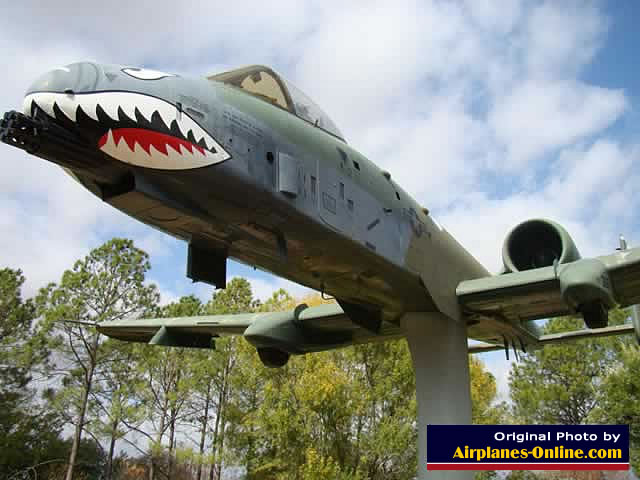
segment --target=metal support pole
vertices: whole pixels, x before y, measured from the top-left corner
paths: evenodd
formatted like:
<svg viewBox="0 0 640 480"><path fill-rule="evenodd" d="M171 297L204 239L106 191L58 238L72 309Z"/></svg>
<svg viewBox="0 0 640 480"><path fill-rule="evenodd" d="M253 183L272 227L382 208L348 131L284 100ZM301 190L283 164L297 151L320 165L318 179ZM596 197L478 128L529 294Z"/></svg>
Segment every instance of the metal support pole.
<svg viewBox="0 0 640 480"><path fill-rule="evenodd" d="M473 472L447 471L437 471L427 472L426 467L426 449L427 443L426 430L427 424L471 424L471 406L466 327L462 322L454 320L440 313L428 312L406 314L401 320L401 324L406 334L412 358L416 380L416 388L418 412L418 480L467 480L473 478Z"/></svg>

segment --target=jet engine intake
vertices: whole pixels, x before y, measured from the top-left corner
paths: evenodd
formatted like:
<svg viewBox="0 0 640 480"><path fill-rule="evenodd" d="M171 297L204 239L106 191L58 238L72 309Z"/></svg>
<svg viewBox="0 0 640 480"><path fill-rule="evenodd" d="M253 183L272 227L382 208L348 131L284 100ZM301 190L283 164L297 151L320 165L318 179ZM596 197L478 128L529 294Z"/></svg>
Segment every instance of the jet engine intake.
<svg viewBox="0 0 640 480"><path fill-rule="evenodd" d="M505 273L516 272L538 268L552 266L556 260L561 264L575 261L581 258L576 246L567 231L561 226L553 221L542 219L532 219L519 224L508 234L503 245L502 254Z"/></svg>

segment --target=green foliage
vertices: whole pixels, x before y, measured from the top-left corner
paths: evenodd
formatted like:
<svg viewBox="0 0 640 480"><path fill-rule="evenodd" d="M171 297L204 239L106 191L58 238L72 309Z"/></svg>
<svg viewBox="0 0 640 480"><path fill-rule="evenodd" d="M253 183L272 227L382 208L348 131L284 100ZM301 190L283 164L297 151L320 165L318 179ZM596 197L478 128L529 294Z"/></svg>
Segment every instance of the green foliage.
<svg viewBox="0 0 640 480"><path fill-rule="evenodd" d="M84 478L88 480L101 480L104 472L107 460L105 453L101 445L94 440L95 439L82 439L80 443L77 459L77 466L76 470L78 478ZM69 450L71 441L67 440L65 443L65 450Z"/></svg>
<svg viewBox="0 0 640 480"><path fill-rule="evenodd" d="M13 374L12 369L16 367L26 367L31 366L23 360L33 360L28 355L25 359L22 349L17 347L27 347L26 342L32 334L32 322L35 316L35 308L31 300L22 301L21 288L25 280L21 271L5 268L0 270L0 356L1 379ZM11 348L11 366L7 361L5 352Z"/></svg>
<svg viewBox="0 0 640 480"><path fill-rule="evenodd" d="M536 473L527 471L521 471L515 470L517 471L511 471L506 477L507 480L535 480L539 478L539 477ZM570 476L566 478L571 478Z"/></svg>
<svg viewBox="0 0 640 480"><path fill-rule="evenodd" d="M510 374L510 385L514 414L519 423L579 424L586 422L590 414L598 402L600 385L608 371L615 362L623 340L619 338L602 338L578 341L572 344L550 345L532 353L525 355L521 362L515 364ZM545 333L555 333L583 328L583 321L577 318L561 317L549 321L545 327ZM621 311L613 311L610 317L613 324L621 323L627 315Z"/></svg>
<svg viewBox="0 0 640 480"><path fill-rule="evenodd" d="M498 478L497 472L493 471L479 471L474 474L474 479L477 480L493 480Z"/></svg>
<svg viewBox="0 0 640 480"><path fill-rule="evenodd" d="M628 424L630 428L630 441L631 447L630 451L631 463L635 471L640 471L640 377L638 373L640 369L640 352L635 344L623 347L620 357L620 362L614 366L600 387L598 396L599 404L592 416L596 422L614 424Z"/></svg>
<svg viewBox="0 0 640 480"><path fill-rule="evenodd" d="M72 269L65 271L59 284L50 284L39 292L36 302L43 319L37 336L53 350L56 361L51 366L49 374L59 376L61 388L50 396L51 404L68 423L76 427L69 459L68 477L72 477L82 435L86 428L101 434L106 430L101 424L107 412L106 420L113 424L114 407L102 405L106 396L99 397L102 368L110 364L119 351L119 348L103 349L104 340L91 324L138 316L153 310L159 297L154 285L145 285L145 275L150 266L147 254L134 246L131 240L115 238L93 250L84 258L76 261ZM117 435L117 427L112 429L113 435Z"/></svg>
<svg viewBox="0 0 640 480"><path fill-rule="evenodd" d="M0 401L16 403L25 396L25 388L31 380L32 370L38 361L42 361L46 358L48 351L32 340L33 332L33 322L35 315L35 308L31 300L23 301L20 289L25 280L21 271L5 268L0 271Z"/></svg>
<svg viewBox="0 0 640 480"><path fill-rule="evenodd" d="M504 423L507 406L503 403L495 405L495 400L497 393L496 381L493 375L486 371L483 363L476 357L470 356L469 360L470 374L470 383L472 403L472 415L473 423L480 424L495 424Z"/></svg>
<svg viewBox="0 0 640 480"><path fill-rule="evenodd" d="M282 288L272 293L274 294L262 304L258 302L254 302L257 311L266 312L271 312L287 310L295 308L297 303L293 297Z"/></svg>
<svg viewBox="0 0 640 480"><path fill-rule="evenodd" d="M201 301L193 295L181 297L177 302L173 302L160 308L160 316L169 318L172 317L185 317L202 315L204 312L204 308Z"/></svg>
<svg viewBox="0 0 640 480"><path fill-rule="evenodd" d="M302 480L323 480L327 479L344 480L360 480L362 477L358 471L354 474L343 471L337 461L330 457L323 457L313 448L306 449L306 457L305 462L299 469L299 478Z"/></svg>
<svg viewBox="0 0 640 480"><path fill-rule="evenodd" d="M33 303L29 300L23 301L20 290L25 280L20 270L5 269L0 270L0 477L55 458L56 448L60 441L58 436L62 426L60 419L46 408L46 404L40 404L34 400L35 391L32 385L32 377L37 374L49 352L33 339L33 323L35 312Z"/></svg>
<svg viewBox="0 0 640 480"><path fill-rule="evenodd" d="M415 415L416 409L414 376L409 352L405 341L393 341L376 344L360 345L339 350L292 358L286 367L274 370L262 368L253 348L243 343L238 344L240 358L233 373L234 395L231 399L231 449L235 454L235 459L248 467L248 478L342 478L405 479L414 477L417 466ZM481 402L477 409L483 419L498 418L499 414L494 411L495 381L476 359L472 371L473 388L482 394L475 402Z"/></svg>
<svg viewBox="0 0 640 480"><path fill-rule="evenodd" d="M11 411L0 411L0 479L11 473L22 470L34 465L54 459L60 450L60 433L62 429L62 423L56 415L41 408L37 408L43 412L31 415L27 404L12 405ZM2 402L4 408L6 403Z"/></svg>
<svg viewBox="0 0 640 480"><path fill-rule="evenodd" d="M149 264L147 255L127 240L115 239L93 251L62 276L61 282L45 287L34 301L21 299L20 288L24 279L18 270L0 269L0 466L11 472L44 462L37 470L40 477L60 477L74 447L77 478L97 478L99 472L119 472L128 478L181 478L218 479L224 468L244 468L246 479L412 479L417 469L415 384L410 355L405 341L374 343L292 358L283 369L265 369L252 346L240 338L216 338L216 351L155 347L103 339L92 327L63 322L69 320L89 323L145 315L170 317L288 310L300 302L281 289L263 303L254 300L248 280L232 278L225 290L216 291L206 304L189 295L160 308L156 288L144 283ZM581 423L587 421L631 424L632 465L640 466L638 444L640 437L640 383L634 374L640 369L640 352L627 340L608 338L550 347L529 354L513 368L510 378L515 422ZM496 380L476 357L469 358L474 423L504 423L510 419L505 404L496 404ZM145 439L136 462L116 458L121 442L131 442L133 432ZM547 322L546 334L582 327L582 321L565 317ZM44 402L38 402L30 383L34 375L48 374L52 387L44 392ZM59 433L65 425L77 427L73 438L62 440ZM627 313L614 310L612 324L623 322ZM508 478L537 478L526 472L512 472ZM476 474L479 479L497 478L495 471ZM317 297L301 300L310 305L324 303ZM34 329L36 309L42 318ZM102 447L88 437L100 439Z"/></svg>
<svg viewBox="0 0 640 480"><path fill-rule="evenodd" d="M254 310L254 303L250 283L244 278L235 277L228 282L226 289L214 291L211 301L206 305L206 314L223 314L249 312Z"/></svg>

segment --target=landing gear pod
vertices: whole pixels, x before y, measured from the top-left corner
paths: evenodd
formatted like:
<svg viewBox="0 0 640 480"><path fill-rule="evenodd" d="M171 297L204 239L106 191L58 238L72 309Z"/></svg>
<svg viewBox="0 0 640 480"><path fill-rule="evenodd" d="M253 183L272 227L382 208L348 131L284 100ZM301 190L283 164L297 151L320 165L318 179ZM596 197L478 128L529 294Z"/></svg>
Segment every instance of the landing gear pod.
<svg viewBox="0 0 640 480"><path fill-rule="evenodd" d="M608 310L615 306L615 302L608 273L605 265L597 259L584 259L558 267L558 276L560 283L561 295L566 303L577 312L581 313L587 326L591 328L601 328L607 326L608 320ZM638 334L638 328L635 333Z"/></svg>
<svg viewBox="0 0 640 480"><path fill-rule="evenodd" d="M344 312L340 306L335 304L330 304L313 307L309 307L305 304L300 304L295 310L258 314L244 331L243 335L246 340L255 347L262 362L265 366L275 368L284 366L291 355L296 355L327 350L352 343L353 339L351 329L345 330L329 330L315 327L313 324L316 320L325 319L328 325L333 321L348 321Z"/></svg>
<svg viewBox="0 0 640 480"><path fill-rule="evenodd" d="M265 348L257 348L257 352L261 361L264 366L271 368L278 368L282 367L286 365L290 357L289 353L279 350L275 348L263 347Z"/></svg>

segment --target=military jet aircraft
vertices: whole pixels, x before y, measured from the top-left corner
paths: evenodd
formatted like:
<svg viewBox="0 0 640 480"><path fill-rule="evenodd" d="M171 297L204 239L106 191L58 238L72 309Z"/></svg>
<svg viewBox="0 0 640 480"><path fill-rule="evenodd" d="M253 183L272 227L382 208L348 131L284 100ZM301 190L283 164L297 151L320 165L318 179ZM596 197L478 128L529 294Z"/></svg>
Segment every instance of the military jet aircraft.
<svg viewBox="0 0 640 480"><path fill-rule="evenodd" d="M513 347L514 351L592 336L640 332L638 325L607 326L609 308L640 303L640 249L628 249L623 243L616 253L583 260L570 236L561 225L542 219L527 220L513 228L502 245L504 272L494 277L385 171L350 146L331 119L299 89L266 66L254 65L200 79L145 69L83 62L49 71L28 88L21 112L6 112L0 126L1 141L61 166L84 187L114 207L147 224L188 242L187 276L224 289L228 257L265 270L334 297L337 303L315 307L301 305L289 312L117 321L97 325L100 332L118 339L167 346L213 348L215 336L238 334L254 345L265 366L281 367L294 355L407 336L416 370L419 410L419 448L423 459L427 423L471 423L466 353ZM568 314L581 314L588 328L555 335L540 335L531 320ZM467 337L481 342L467 347Z"/></svg>
<svg viewBox="0 0 640 480"><path fill-rule="evenodd" d="M451 319L464 319L468 337L484 343L470 347L472 352L512 346L519 349L580 337L631 332L632 327L607 327L607 311L616 304L626 306L640 301L640 249L629 249L593 259L582 259L569 234L559 224L543 219L527 220L514 228L503 244L504 273L493 277L434 218L379 167L350 146L331 119L301 91L270 68L258 64L199 79L152 70L82 62L48 72L29 87L21 112L6 112L1 127L1 141L63 166L80 184L112 206L145 223L188 242L187 276L224 289L227 257L249 264L335 297L337 304L311 308L302 305L290 312L178 319L128 320L100 325L99 330L112 337L161 345L211 347L213 337L223 334L243 334L257 349L266 366L283 366L290 355L403 336L399 321L406 312L441 312ZM530 320L574 313L582 314L589 329L552 337L540 336Z"/></svg>

